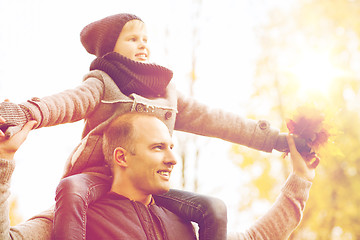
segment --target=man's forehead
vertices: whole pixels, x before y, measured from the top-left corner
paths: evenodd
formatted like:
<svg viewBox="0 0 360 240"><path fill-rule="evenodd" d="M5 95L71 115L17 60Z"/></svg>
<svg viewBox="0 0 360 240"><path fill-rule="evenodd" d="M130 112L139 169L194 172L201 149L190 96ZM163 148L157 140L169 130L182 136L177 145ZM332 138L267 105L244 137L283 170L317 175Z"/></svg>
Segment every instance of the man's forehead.
<svg viewBox="0 0 360 240"><path fill-rule="evenodd" d="M136 119L133 124L134 124L134 128L137 136L140 138L145 138L152 139L152 141L161 141L172 142L172 139L168 129L164 123L162 121L155 117L143 117Z"/></svg>

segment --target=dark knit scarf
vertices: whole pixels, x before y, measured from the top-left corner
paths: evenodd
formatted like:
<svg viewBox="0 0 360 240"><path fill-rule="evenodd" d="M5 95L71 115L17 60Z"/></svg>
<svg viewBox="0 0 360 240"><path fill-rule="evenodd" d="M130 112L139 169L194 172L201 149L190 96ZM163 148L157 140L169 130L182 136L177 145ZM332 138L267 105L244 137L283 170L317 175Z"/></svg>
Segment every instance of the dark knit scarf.
<svg viewBox="0 0 360 240"><path fill-rule="evenodd" d="M97 58L91 63L90 70L101 70L107 73L114 81L122 92L126 95L133 93L144 96L157 96L165 94L165 90L173 75L172 71L159 65L134 61L122 55L115 52L112 52Z"/></svg>

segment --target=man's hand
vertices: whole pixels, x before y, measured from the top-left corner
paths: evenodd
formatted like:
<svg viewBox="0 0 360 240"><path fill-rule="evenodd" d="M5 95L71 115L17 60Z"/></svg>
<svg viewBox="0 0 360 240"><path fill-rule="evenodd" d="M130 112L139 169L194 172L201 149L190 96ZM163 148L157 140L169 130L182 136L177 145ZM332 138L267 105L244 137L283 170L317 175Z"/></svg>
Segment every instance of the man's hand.
<svg viewBox="0 0 360 240"><path fill-rule="evenodd" d="M10 160L14 159L13 158L15 153L25 140L27 137L29 133L36 124L38 122L34 121L29 121L23 126L22 130L21 130L10 138L6 137L3 133L0 132L0 158ZM0 122L4 121L5 120L0 117Z"/></svg>
<svg viewBox="0 0 360 240"><path fill-rule="evenodd" d="M290 151L291 160L292 160L293 171L297 176L302 177L308 180L308 181L312 181L314 179L315 175L315 168L311 166L310 162L305 160L297 150L296 147L294 139L292 135L288 135L287 138L288 143Z"/></svg>

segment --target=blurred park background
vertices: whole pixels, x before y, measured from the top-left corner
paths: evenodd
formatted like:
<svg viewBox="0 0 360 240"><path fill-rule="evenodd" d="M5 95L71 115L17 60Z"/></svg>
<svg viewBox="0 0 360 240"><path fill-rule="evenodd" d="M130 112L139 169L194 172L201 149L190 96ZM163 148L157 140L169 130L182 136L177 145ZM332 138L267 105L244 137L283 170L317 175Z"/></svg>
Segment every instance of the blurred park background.
<svg viewBox="0 0 360 240"><path fill-rule="evenodd" d="M35 96L42 97L79 85L94 57L88 54L80 44L79 33L86 24L112 14L123 12L133 13L141 17L148 26L153 61L174 70L174 81L182 92L215 107L220 107L253 119L265 119L283 132L287 132L285 121L293 115L298 107L303 105L315 107L324 114L334 133L329 144L320 151L321 160L302 222L290 239L360 239L360 147L360 43L360 0L190 0L126 0L99 1L91 0L62 1L42 0L0 0L0 97L18 103ZM264 214L275 200L290 170L289 159L281 157L281 152L263 153L216 139L212 139L181 133L174 134L179 162L173 177L173 187L215 196L224 200L228 207L229 231L244 231L260 216ZM21 222L52 205L56 186L61 176L65 161L72 149L79 143L83 121L34 131L16 155L17 166L12 181L12 225Z"/></svg>

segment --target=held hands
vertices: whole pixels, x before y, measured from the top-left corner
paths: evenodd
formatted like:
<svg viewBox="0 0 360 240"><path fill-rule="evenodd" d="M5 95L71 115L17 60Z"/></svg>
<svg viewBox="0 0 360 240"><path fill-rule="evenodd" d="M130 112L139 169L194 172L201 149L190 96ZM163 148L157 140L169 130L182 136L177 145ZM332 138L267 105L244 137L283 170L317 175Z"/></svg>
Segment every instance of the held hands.
<svg viewBox="0 0 360 240"><path fill-rule="evenodd" d="M274 148L275 149L280 152L287 152L289 151L289 147L287 139L287 135L289 134L281 133L280 133L277 140L275 145ZM297 136L293 136L294 140L297 150L301 153L308 153L312 150L311 149L308 145L305 139L302 138Z"/></svg>
<svg viewBox="0 0 360 240"><path fill-rule="evenodd" d="M32 120L30 114L26 111L28 110L23 109L20 105L9 102L9 100L5 100L5 101L0 103L0 115L1 119L0 124L0 135L6 134L5 135L6 137L10 137L20 131L24 125L26 123L31 120Z"/></svg>
<svg viewBox="0 0 360 240"><path fill-rule="evenodd" d="M15 153L22 144L26 139L29 133L36 124L38 122L34 121L30 121L25 124L21 130L11 137L9 138L4 135L6 134L0 133L0 158L10 160L14 159L13 158ZM0 115L0 124L4 122L4 117L3 119Z"/></svg>
<svg viewBox="0 0 360 240"><path fill-rule="evenodd" d="M302 177L308 180L308 181L312 181L314 179L315 175L315 167L308 161L304 158L302 156L298 151L296 147L295 142L293 135L287 135L287 139L290 151L290 155L292 163L293 169L293 174L294 172L297 176Z"/></svg>

